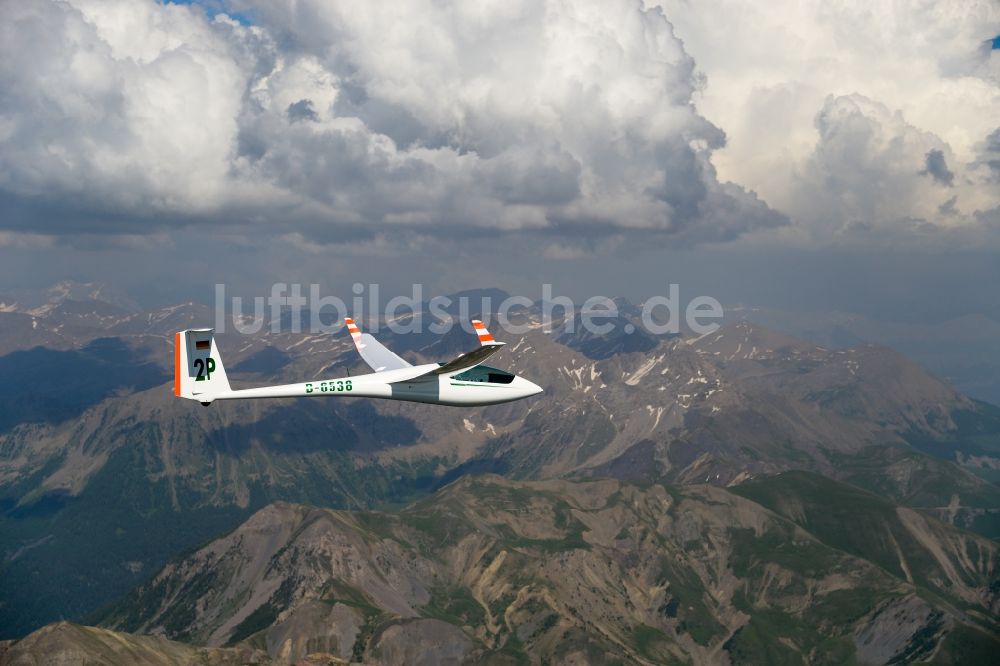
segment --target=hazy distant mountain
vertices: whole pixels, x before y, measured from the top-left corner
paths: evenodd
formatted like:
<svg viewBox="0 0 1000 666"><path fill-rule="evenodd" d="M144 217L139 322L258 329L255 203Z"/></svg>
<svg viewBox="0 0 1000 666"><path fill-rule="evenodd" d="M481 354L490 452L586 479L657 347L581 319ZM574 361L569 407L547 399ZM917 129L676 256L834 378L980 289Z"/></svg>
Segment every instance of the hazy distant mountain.
<svg viewBox="0 0 1000 666"><path fill-rule="evenodd" d="M756 322L826 346L841 348L870 343L885 345L905 354L937 375L945 378L967 395L1000 405L1000 321L982 314L946 319L916 319L908 321L894 321L846 312L829 311L809 313L803 312L788 312L765 308L727 308L727 318L734 320L747 317Z"/></svg>
<svg viewBox="0 0 1000 666"><path fill-rule="evenodd" d="M123 290L113 285L92 282L86 283L64 280L43 289L24 289L6 290L0 294L0 303L5 304L7 310L33 311L37 314L43 314L51 307L67 301L85 302L94 304L101 303L114 306L118 309L131 312L138 312L142 308Z"/></svg>
<svg viewBox="0 0 1000 666"><path fill-rule="evenodd" d="M851 483L946 522L990 536L1000 535L1000 488L984 480L1000 468L1000 421L998 410L966 398L891 350L870 345L848 350L828 349L742 322L705 337L658 338L647 352L618 344L633 313L625 302L611 344L544 331L536 307L516 315L531 330L509 340L495 364L526 374L547 389L540 399L472 410L361 400L293 400L218 404L209 408L172 398L169 382L173 331L214 322L212 309L192 303L138 313L106 311L106 304L70 302L42 314L0 313L24 318L25 333L11 335L0 365L23 373L29 394L13 381L0 384L0 501L0 578L0 626L9 638L61 617L79 618L145 580L169 558L236 526L256 510L277 499L343 509L403 504L470 472L497 472L513 478L611 477L644 483L731 485L792 469L809 470ZM269 333L267 325L254 337L227 332L219 342L234 384L281 382L364 371L346 335ZM411 359L445 359L476 344L474 337L455 328L447 336L381 334L388 344ZM6 340L6 320L0 318L0 345ZM31 350L32 338L46 348Z"/></svg>

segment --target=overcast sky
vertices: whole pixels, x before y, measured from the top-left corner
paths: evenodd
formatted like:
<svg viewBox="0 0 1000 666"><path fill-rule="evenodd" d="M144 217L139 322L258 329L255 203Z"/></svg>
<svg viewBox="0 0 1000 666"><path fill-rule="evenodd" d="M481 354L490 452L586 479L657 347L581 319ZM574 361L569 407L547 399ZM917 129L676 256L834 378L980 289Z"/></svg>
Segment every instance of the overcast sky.
<svg viewBox="0 0 1000 666"><path fill-rule="evenodd" d="M493 285L537 297L541 281L579 298L596 292L638 298L664 292L668 282L727 301L885 313L896 318L982 313L1000 319L1000 7L996 0L871 1L583 0L349 2L333 0L239 0L184 4L137 0L0 0L0 290L44 285L62 279L112 281L151 303L210 298L215 281L252 294L276 280L314 283L344 294L354 281L383 283L391 290L419 280L432 292Z"/></svg>

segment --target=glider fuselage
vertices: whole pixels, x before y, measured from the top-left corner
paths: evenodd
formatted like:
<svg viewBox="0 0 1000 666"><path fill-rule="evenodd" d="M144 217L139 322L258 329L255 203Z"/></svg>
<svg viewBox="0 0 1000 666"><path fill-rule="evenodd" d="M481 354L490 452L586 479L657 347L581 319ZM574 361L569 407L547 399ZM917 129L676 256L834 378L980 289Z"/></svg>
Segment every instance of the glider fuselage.
<svg viewBox="0 0 1000 666"><path fill-rule="evenodd" d="M212 329L191 329L176 333L174 349L175 372L174 393L179 397L195 400L207 405L217 400L310 397L365 397L457 406L492 405L538 395L543 390L531 381L506 371L481 364L502 348L505 343L495 341L480 321L473 320L481 346L446 363L411 364L393 353L368 334L362 334L352 319L346 319L347 327L362 358L375 372L367 374L289 384L232 390Z"/></svg>
<svg viewBox="0 0 1000 666"><path fill-rule="evenodd" d="M461 379L446 375L426 375L439 368L438 364L427 364L408 368L333 379L229 391L213 396L210 400L257 398L318 397L367 397L456 406L490 405L513 401L541 393L542 389L532 382L516 375L507 383Z"/></svg>

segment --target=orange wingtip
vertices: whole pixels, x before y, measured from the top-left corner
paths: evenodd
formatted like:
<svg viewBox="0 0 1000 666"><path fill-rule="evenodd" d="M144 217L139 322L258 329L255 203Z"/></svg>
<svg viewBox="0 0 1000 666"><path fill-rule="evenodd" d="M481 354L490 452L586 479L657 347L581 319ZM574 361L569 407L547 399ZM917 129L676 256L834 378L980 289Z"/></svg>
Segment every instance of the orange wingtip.
<svg viewBox="0 0 1000 666"><path fill-rule="evenodd" d="M480 342L493 342L494 339L481 320L471 320L475 330L479 338Z"/></svg>

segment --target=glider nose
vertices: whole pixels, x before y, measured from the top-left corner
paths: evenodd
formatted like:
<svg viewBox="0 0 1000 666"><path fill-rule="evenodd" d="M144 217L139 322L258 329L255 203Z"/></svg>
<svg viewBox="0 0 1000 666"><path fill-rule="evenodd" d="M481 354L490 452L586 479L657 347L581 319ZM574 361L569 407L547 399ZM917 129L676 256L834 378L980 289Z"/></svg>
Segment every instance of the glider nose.
<svg viewBox="0 0 1000 666"><path fill-rule="evenodd" d="M524 380L525 384L526 396L532 396L537 395L543 393L543 389L536 384L528 380Z"/></svg>

